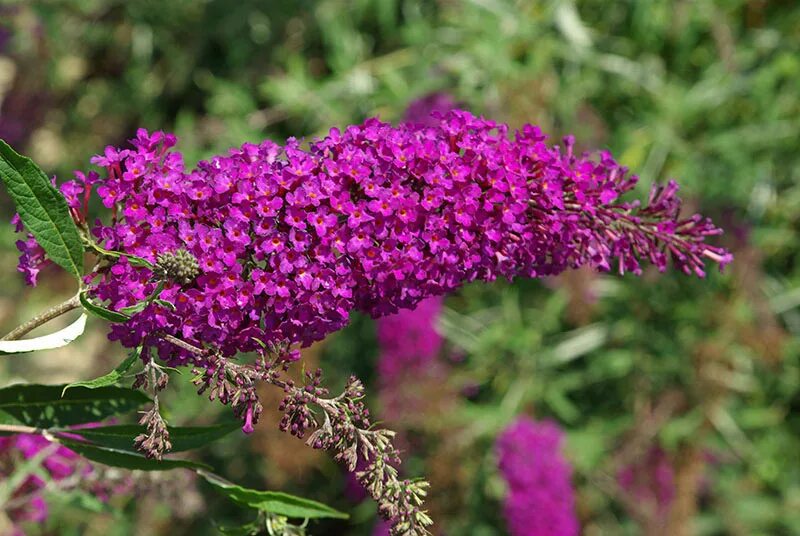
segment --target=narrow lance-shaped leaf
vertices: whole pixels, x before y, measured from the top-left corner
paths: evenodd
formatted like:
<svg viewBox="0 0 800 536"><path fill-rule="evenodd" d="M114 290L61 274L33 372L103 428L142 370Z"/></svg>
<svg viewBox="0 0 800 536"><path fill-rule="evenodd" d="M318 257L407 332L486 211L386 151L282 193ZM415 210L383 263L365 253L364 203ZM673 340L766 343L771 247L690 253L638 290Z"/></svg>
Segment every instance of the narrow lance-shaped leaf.
<svg viewBox="0 0 800 536"><path fill-rule="evenodd" d="M121 450L95 446L65 438L59 438L59 442L66 447L93 462L131 470L154 471L159 471L183 468L187 469L202 470L211 468L204 464L188 460L164 459L160 460L150 459L138 454Z"/></svg>
<svg viewBox="0 0 800 536"><path fill-rule="evenodd" d="M235 502L254 509L291 518L328 518L347 519L349 515L319 502L291 495L283 492L267 491L260 491L247 488L234 484L217 475L203 471L198 471L211 485Z"/></svg>
<svg viewBox="0 0 800 536"><path fill-rule="evenodd" d="M115 251L106 249L99 245L91 241L90 247L100 254L104 256L115 258L126 257L131 265L136 266L145 267L151 269L153 268L153 264L141 257L123 252Z"/></svg>
<svg viewBox="0 0 800 536"><path fill-rule="evenodd" d="M93 315L111 322L120 323L127 321L130 317L122 313L110 310L91 301L91 299L86 295L86 291L82 291L79 295L79 298L82 305L87 311Z"/></svg>
<svg viewBox="0 0 800 536"><path fill-rule="evenodd" d="M208 426L186 427L168 427L170 441L172 445L171 452L180 452L200 448L227 435L241 427L241 421L232 421L226 423ZM108 426L88 428L71 431L98 446L127 451L134 451L134 439L139 435L146 432L146 427L139 425L112 425Z"/></svg>
<svg viewBox="0 0 800 536"><path fill-rule="evenodd" d="M149 401L148 397L139 391L126 388L109 386L93 389L78 387L69 390L61 397L65 385L51 385L23 384L10 386L0 390L0 412L4 412L26 425L40 428L63 427L100 421L108 417L134 411Z"/></svg>
<svg viewBox="0 0 800 536"><path fill-rule="evenodd" d="M83 274L83 245L77 228L70 214L65 198L51 183L42 170L29 158L20 155L0 139L0 177L6 186L26 229L31 232L51 260L78 278Z"/></svg>
<svg viewBox="0 0 800 536"><path fill-rule="evenodd" d="M59 331L43 336L30 339L14 340L0 340L0 354L8 354L21 353L59 348L65 346L74 340L84 332L87 318L86 314L82 314L76 321Z"/></svg>
<svg viewBox="0 0 800 536"><path fill-rule="evenodd" d="M0 410L0 425L7 425L24 426L24 423L14 417L10 414ZM0 431L0 436L14 435L17 432L5 431Z"/></svg>
<svg viewBox="0 0 800 536"><path fill-rule="evenodd" d="M95 389L107 386L115 385L124 375L139 359L141 354L142 348L138 347L122 362L114 369L110 372L102 376L92 380L74 382L65 386L63 390L62 395L72 388L77 387L84 387L90 389Z"/></svg>

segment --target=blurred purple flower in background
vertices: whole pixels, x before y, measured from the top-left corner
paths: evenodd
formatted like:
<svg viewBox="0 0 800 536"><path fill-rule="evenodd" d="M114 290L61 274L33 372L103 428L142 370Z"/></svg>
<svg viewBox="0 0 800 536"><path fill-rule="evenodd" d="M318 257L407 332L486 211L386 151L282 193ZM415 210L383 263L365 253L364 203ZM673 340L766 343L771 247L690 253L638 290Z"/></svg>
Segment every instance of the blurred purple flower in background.
<svg viewBox="0 0 800 536"><path fill-rule="evenodd" d="M427 127L435 126L438 122L434 113L439 114L444 114L461 106L447 93L436 92L411 102L408 107L404 117L403 122L410 123Z"/></svg>
<svg viewBox="0 0 800 536"><path fill-rule="evenodd" d="M668 513L675 495L674 471L668 456L661 448L656 446L651 448L645 455L620 470L617 475L617 479L619 486L632 496L635 501L652 506L657 516L663 519Z"/></svg>
<svg viewBox="0 0 800 536"><path fill-rule="evenodd" d="M0 6L0 54L5 53L8 45L13 35L13 29L11 26L12 16L16 14L18 10L18 6Z"/></svg>
<svg viewBox="0 0 800 536"><path fill-rule="evenodd" d="M8 479L22 461L34 458L46 449L51 449L45 453L40 465L54 482L61 482L82 470L78 467L83 465L83 471L91 470L76 453L62 446L56 446L41 435L31 434L19 434L14 436L0 437L0 476L4 480ZM41 493L48 483L38 475L31 474L13 491L9 501L4 507L5 511L12 523L17 524L25 522L43 523L48 517L48 506ZM15 534L25 534L19 527L14 527Z"/></svg>
<svg viewBox="0 0 800 536"><path fill-rule="evenodd" d="M0 53L4 52L7 45L10 39L12 34L10 29L0 25ZM2 11L0 11L0 14L2 14Z"/></svg>
<svg viewBox="0 0 800 536"><path fill-rule="evenodd" d="M377 327L377 335L381 353L378 365L378 371L383 385L390 386L397 377L418 371L436 358L442 347L442 338L436 331L434 327L441 310L443 299L440 295L423 300L415 309L403 310L396 314L379 319Z"/></svg>
<svg viewBox="0 0 800 536"><path fill-rule="evenodd" d="M575 511L574 493L571 482L572 469L560 452L563 434L557 425L550 421L536 421L527 417L519 417L501 433L497 440L496 446L499 459L499 469L508 485L508 493L505 500L504 511L508 529L512 536L574 536L579 533L580 527Z"/></svg>
<svg viewBox="0 0 800 536"><path fill-rule="evenodd" d="M128 475L109 478L73 451L38 434L18 434L0 437L0 481L7 481L26 462L40 456L41 460L37 467L39 474L31 473L13 490L7 502L1 507L10 522L14 524L11 530L14 536L26 534L21 527L24 522L43 523L48 519L48 504L43 495L46 489L62 491L80 489L103 501L108 501L112 495L124 495L131 492L134 480ZM95 424L87 424L76 428L98 426ZM45 472L48 479L44 479L41 470Z"/></svg>

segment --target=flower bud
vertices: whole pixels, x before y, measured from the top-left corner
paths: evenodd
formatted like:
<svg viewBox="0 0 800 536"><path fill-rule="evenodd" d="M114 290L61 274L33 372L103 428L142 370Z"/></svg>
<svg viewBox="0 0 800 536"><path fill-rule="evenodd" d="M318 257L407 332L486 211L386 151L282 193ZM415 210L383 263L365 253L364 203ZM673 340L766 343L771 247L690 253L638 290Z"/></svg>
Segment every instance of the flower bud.
<svg viewBox="0 0 800 536"><path fill-rule="evenodd" d="M163 253L158 256L154 272L158 279L168 281L174 281L184 286L189 284L196 278L199 273L199 265L197 259L185 249L179 249L172 253Z"/></svg>

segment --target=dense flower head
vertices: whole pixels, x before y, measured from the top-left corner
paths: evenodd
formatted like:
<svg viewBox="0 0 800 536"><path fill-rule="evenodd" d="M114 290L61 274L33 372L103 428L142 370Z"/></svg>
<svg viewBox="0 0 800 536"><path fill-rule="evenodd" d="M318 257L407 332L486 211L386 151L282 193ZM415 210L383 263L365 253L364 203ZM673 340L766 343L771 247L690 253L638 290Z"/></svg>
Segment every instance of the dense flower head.
<svg viewBox="0 0 800 536"><path fill-rule="evenodd" d="M422 300L414 309L407 309L380 319L377 325L377 334L380 351L378 366L378 373L385 389L400 384L395 379L405 371L414 375L437 356L442 346L442 338L435 329L435 323L441 311L443 300L442 296L435 296ZM435 126L442 116L456 108L456 103L449 94L436 92L410 102L404 117L404 122L427 127Z"/></svg>
<svg viewBox="0 0 800 536"><path fill-rule="evenodd" d="M571 483L572 469L560 452L563 434L555 423L548 421L538 421L525 417L519 417L498 436L496 446L500 470L509 487L504 506L504 513L509 531L512 536L573 536L579 534L580 526L575 514L574 493Z"/></svg>
<svg viewBox="0 0 800 536"><path fill-rule="evenodd" d="M648 260L664 270L669 257L682 271L703 275L705 258L724 264L730 261L728 253L704 242L720 230L698 215L680 219L676 183L654 188L647 206L618 201L637 181L605 151L597 157L574 154L572 137L565 138L563 148L549 146L538 127L527 125L510 137L507 126L456 109L438 118L434 127L406 122L396 127L373 118L313 141L306 149L293 137L282 146L270 141L245 145L186 170L173 135L139 130L128 149L108 148L91 161L105 170L102 176L81 173L61 187L77 221L86 221L86 200L93 188L113 214L110 222L96 221L90 233L104 248L143 258L155 265L160 254L185 251L198 262L198 275L191 281L159 280L151 269L124 256L85 278L92 295L117 310L147 299L160 284L160 296L126 323L114 325L110 336L128 346L158 347L163 358L176 365L197 358L158 337L167 333L227 355L260 349L260 342L309 344L346 325L351 311L360 310L378 317L452 291L468 281L549 275L587 264L601 270L640 271L640 260Z"/></svg>

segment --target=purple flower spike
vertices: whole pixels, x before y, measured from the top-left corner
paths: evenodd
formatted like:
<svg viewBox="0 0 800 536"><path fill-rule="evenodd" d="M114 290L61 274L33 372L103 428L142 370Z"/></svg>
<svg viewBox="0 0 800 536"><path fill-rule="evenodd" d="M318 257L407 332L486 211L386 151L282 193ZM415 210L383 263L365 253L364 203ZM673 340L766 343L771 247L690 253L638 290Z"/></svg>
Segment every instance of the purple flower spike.
<svg viewBox="0 0 800 536"><path fill-rule="evenodd" d="M548 421L538 422L526 417L520 417L502 432L496 443L500 470L508 485L508 493L504 506L504 513L509 531L512 536L576 536L581 529L575 513L574 494L571 482L572 469L561 454L562 433L555 423Z"/></svg>
<svg viewBox="0 0 800 536"><path fill-rule="evenodd" d="M115 211L110 226L97 221L91 233L103 247L142 257L155 264L162 258L180 258L182 278L163 278L123 258L91 278L90 293L116 310L142 301L162 283L161 298L123 324L113 325L110 337L131 348L143 344L157 348L170 365L201 364L202 359L163 340L162 334L172 335L198 346L217 349L223 357L259 349L259 342L308 345L347 325L351 311L360 310L377 317L413 307L426 298L444 295L471 281L551 275L587 264L598 269L640 272L642 259L664 270L669 259L685 273L703 275L706 258L723 265L731 261L729 253L704 242L721 231L699 215L681 219L675 183L653 190L647 207L619 201L619 197L637 182L605 151L597 157L573 155L573 140L567 137L563 148L548 146L539 128L528 125L509 137L508 127L455 109L434 119L432 127L408 122L397 127L372 119L331 133L304 150L295 138L280 146L270 141L246 145L186 170L172 135L139 131L130 149L108 148L92 161L105 168L105 178L91 177L104 204ZM88 190L72 181L61 186L69 197ZM39 265L37 252L26 246L31 270Z"/></svg>

